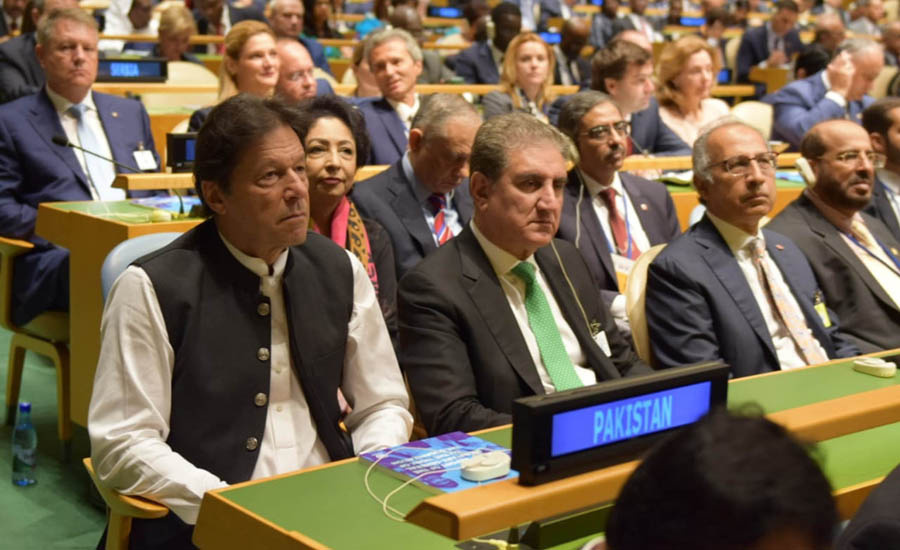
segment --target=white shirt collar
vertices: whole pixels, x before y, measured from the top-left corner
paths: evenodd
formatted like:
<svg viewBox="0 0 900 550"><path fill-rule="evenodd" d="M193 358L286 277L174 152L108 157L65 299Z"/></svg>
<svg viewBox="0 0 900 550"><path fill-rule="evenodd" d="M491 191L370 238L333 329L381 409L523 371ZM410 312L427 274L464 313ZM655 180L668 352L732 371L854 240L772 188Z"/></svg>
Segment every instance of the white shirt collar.
<svg viewBox="0 0 900 550"><path fill-rule="evenodd" d="M219 231L219 235L226 247L236 260L246 268L260 277L274 276L275 277L281 277L284 271L288 254L288 249L285 249L278 257L271 267L271 272L268 264L263 260L259 258L251 256L239 250L232 244Z"/></svg>
<svg viewBox="0 0 900 550"><path fill-rule="evenodd" d="M624 195L624 189L617 171L614 175L611 184L607 186L602 185L579 168L578 170L591 198L595 197L603 190L609 187L615 190L617 195Z"/></svg>
<svg viewBox="0 0 900 550"><path fill-rule="evenodd" d="M824 70L820 71L820 72L823 83L826 89L827 90L831 90L830 81L827 74L827 71Z"/></svg>
<svg viewBox="0 0 900 550"><path fill-rule="evenodd" d="M57 113L62 114L66 113L70 107L74 104L67 99L53 91L47 84L45 87L47 94ZM89 111L97 111L93 98L92 93L89 91L80 103L86 106Z"/></svg>
<svg viewBox="0 0 900 550"><path fill-rule="evenodd" d="M733 255L737 255L738 251L745 249L749 242L757 238L764 241L763 233L758 229L756 235L751 235L739 228L719 218L707 211L707 215L729 247Z"/></svg>
<svg viewBox="0 0 900 550"><path fill-rule="evenodd" d="M417 92L414 96L414 102L412 106L405 103L392 100L386 98L389 103L396 112L408 129L411 125L412 119L420 107L419 95Z"/></svg>
<svg viewBox="0 0 900 550"><path fill-rule="evenodd" d="M508 252L502 249L493 243L485 236L481 232L477 227L473 218L470 222L470 226L476 238L498 277L507 275L514 267L520 263L520 260ZM538 269L533 254L524 260L531 263Z"/></svg>

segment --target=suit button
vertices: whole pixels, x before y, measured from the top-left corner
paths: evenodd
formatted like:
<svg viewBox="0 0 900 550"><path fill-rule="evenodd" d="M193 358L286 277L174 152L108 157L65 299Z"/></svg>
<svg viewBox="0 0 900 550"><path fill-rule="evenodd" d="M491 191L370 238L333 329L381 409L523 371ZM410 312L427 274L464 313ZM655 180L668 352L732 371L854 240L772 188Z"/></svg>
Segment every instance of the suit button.
<svg viewBox="0 0 900 550"><path fill-rule="evenodd" d="M258 303L257 311L258 315L263 317L269 315L270 311L270 306L267 302L263 302L259 304Z"/></svg>
<svg viewBox="0 0 900 550"><path fill-rule="evenodd" d="M259 442L256 437L249 437L246 441L245 448L249 451L254 451L258 448Z"/></svg>
<svg viewBox="0 0 900 550"><path fill-rule="evenodd" d="M270 354L269 349L265 347L260 347L257 352L257 356L258 360L262 361L266 361L270 359Z"/></svg>
<svg viewBox="0 0 900 550"><path fill-rule="evenodd" d="M256 394L254 398L254 402L256 406L261 407L265 406L267 403L267 397L265 393L260 392Z"/></svg>

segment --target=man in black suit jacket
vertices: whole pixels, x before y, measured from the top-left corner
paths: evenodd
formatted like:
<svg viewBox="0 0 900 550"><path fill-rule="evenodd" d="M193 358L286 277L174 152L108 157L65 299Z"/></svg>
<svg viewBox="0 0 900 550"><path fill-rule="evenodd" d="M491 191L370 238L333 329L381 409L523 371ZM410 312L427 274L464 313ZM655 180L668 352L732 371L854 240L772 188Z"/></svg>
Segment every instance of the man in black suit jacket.
<svg viewBox="0 0 900 550"><path fill-rule="evenodd" d="M0 44L0 103L5 103L26 95L37 93L43 86L45 81L44 74L35 54L36 37L34 32L28 32ZM77 0L36 0L33 4L31 15L33 21L38 24L44 15L54 11L78 6Z"/></svg>
<svg viewBox="0 0 900 550"><path fill-rule="evenodd" d="M667 243L679 235L681 231L673 201L664 185L620 171L627 152L627 123L611 97L598 91L585 91L577 94L567 102L560 115L558 127L574 141L579 153L579 163L569 174L558 237L575 244L584 257L592 274L599 282L606 302L620 326L627 321L623 292L617 282L617 272L629 273L631 265L640 253L655 245ZM622 231L617 231L615 227L625 227L624 240ZM607 201L612 197L613 209Z"/></svg>
<svg viewBox="0 0 900 550"><path fill-rule="evenodd" d="M21 32L26 4L26 0L4 0L2 6L2 13L0 13L0 37L8 35L14 32Z"/></svg>
<svg viewBox="0 0 900 550"><path fill-rule="evenodd" d="M877 101L864 110L862 116L863 126L869 134L873 150L886 156L885 167L876 170L876 178L871 201L864 212L882 221L896 241L900 242L900 136L900 97L887 97Z"/></svg>
<svg viewBox="0 0 900 550"><path fill-rule="evenodd" d="M799 12L797 4L792 0L780 0L775 4L776 10L771 19L763 26L751 28L742 36L738 51L737 62L737 74L738 82L749 83L749 73L753 67L764 63L766 67L777 67L789 64L795 55L803 49L803 44L795 27ZM760 95L764 90L760 89Z"/></svg>
<svg viewBox="0 0 900 550"><path fill-rule="evenodd" d="M246 20L257 20L268 24L263 12L263 2L258 0L245 6L240 6L232 0L199 0L193 13L197 24L197 34L204 35L218 35L223 36L237 23ZM216 53L217 45L209 45L208 53Z"/></svg>
<svg viewBox="0 0 900 550"><path fill-rule="evenodd" d="M825 299L840 317L843 330L854 339L863 352L900 347L900 246L881 222L862 212L870 200L874 183L874 164L881 164L871 146L868 133L856 123L841 119L821 122L812 128L801 143L801 154L810 164L817 182L778 214L766 227L790 237L807 257L824 293Z"/></svg>
<svg viewBox="0 0 900 550"><path fill-rule="evenodd" d="M568 242L553 239L558 226L566 180L566 139L555 129L522 112L496 116L481 126L472 149L470 189L475 207L473 221L461 234L426 258L400 281L399 304L401 333L399 357L429 435L458 430L468 431L509 423L513 399L591 384L649 371L620 335L579 252Z"/></svg>
<svg viewBox="0 0 900 550"><path fill-rule="evenodd" d="M517 5L507 2L501 2L492 9L490 17L495 29L493 39L489 38L476 42L455 56L448 58L448 63L453 69L458 77L462 77L467 84L495 84L499 82L499 69L504 54L509 43L521 30L521 13Z"/></svg>
<svg viewBox="0 0 900 550"><path fill-rule="evenodd" d="M554 85L576 85L580 88L585 88L589 86L591 77L591 62L580 54L586 44L591 30L589 21L583 18L573 18L566 21L562 29L560 42L552 47L556 61L554 79Z"/></svg>
<svg viewBox="0 0 900 550"><path fill-rule="evenodd" d="M898 466L872 491L857 511L834 545L835 550L879 550L900 547L900 466Z"/></svg>
<svg viewBox="0 0 900 550"><path fill-rule="evenodd" d="M387 231L392 241L398 279L428 254L440 245L435 229L437 214L432 195L442 195L446 204L443 210L443 217L452 235L459 235L472 216L472 204L466 184L469 155L481 118L471 105L457 94L434 94L426 100L413 120L410 134L408 151L386 171L357 184L353 191L353 201L363 216L379 222Z"/></svg>

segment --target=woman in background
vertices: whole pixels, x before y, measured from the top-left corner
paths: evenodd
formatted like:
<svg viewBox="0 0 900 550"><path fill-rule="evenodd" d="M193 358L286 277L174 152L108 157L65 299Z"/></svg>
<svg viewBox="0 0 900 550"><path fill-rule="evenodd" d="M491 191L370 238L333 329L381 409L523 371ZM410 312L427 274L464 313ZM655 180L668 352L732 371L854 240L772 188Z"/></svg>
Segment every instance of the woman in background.
<svg viewBox="0 0 900 550"><path fill-rule="evenodd" d="M657 66L658 85L657 96L660 107L659 111L663 122L687 144L692 145L696 139L701 128L713 121L729 114L730 109L724 101L711 97L711 93L721 67L717 53L715 48L698 36L685 36L665 47Z"/></svg>
<svg viewBox="0 0 900 550"><path fill-rule="evenodd" d="M483 97L484 119L487 120L494 116L520 110L531 114L546 122L547 118L546 113L551 101L549 90L553 82L555 59L550 46L535 33L527 32L517 35L510 43L504 57L500 81L501 90L488 93Z"/></svg>
<svg viewBox="0 0 900 550"><path fill-rule="evenodd" d="M276 48L276 38L273 30L265 23L250 20L240 22L233 26L224 38L225 50L221 67L218 103L239 93L247 93L260 97L272 96L279 77L280 63ZM197 132L213 107L209 106L195 111L189 120L189 131Z"/></svg>

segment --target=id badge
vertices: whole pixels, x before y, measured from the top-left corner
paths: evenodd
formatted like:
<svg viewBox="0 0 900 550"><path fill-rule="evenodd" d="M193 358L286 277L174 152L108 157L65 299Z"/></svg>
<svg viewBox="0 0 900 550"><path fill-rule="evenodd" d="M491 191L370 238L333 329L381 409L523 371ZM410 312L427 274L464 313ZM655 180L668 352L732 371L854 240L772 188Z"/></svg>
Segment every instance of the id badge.
<svg viewBox="0 0 900 550"><path fill-rule="evenodd" d="M133 152L133 156L137 167L143 171L157 170L158 168L156 161L151 151L146 149L140 149Z"/></svg>

